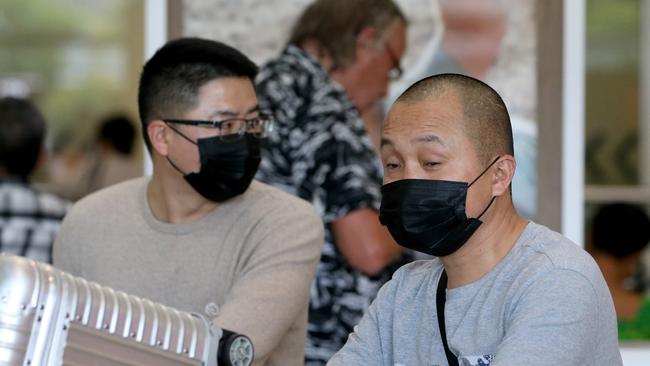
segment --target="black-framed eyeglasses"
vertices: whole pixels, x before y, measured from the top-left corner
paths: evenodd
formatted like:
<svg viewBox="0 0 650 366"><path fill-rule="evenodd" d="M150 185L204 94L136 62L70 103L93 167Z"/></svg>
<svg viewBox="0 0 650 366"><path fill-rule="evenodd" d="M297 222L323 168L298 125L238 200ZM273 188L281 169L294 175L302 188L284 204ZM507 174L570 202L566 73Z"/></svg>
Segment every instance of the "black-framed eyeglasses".
<svg viewBox="0 0 650 366"><path fill-rule="evenodd" d="M235 118L223 120L213 120L215 121L203 120L173 119L163 119L164 122L169 123L197 126L207 128L217 129L219 138L224 141L234 141L238 140L247 133L259 138L267 138L272 131L274 123L273 118L269 115L260 115L260 116L248 119L240 118Z"/></svg>
<svg viewBox="0 0 650 366"><path fill-rule="evenodd" d="M391 48L387 42L385 46L386 51L390 58L393 65L393 66L390 71L389 70L388 76L390 80L396 80L400 78L403 74L403 70L401 67L399 58L396 55Z"/></svg>

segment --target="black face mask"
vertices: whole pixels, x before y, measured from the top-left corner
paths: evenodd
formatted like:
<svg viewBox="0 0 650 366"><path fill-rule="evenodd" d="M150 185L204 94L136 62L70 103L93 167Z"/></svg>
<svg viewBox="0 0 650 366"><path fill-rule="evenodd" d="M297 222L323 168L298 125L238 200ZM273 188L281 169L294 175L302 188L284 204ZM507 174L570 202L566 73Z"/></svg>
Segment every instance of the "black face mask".
<svg viewBox="0 0 650 366"><path fill-rule="evenodd" d="M435 256L441 257L454 253L469 239L482 223L479 219L487 210L495 199L494 196L481 214L476 218L467 218L465 211L465 205L468 188L482 176L498 159L497 157L472 183L437 180L405 179L386 184L382 188L382 200L380 210L380 222L386 226L397 243L407 248Z"/></svg>
<svg viewBox="0 0 650 366"><path fill-rule="evenodd" d="M207 199L216 202L222 202L241 194L247 190L257 171L260 161L260 143L259 138L247 134L234 141L222 141L219 136L200 139L195 142L174 128L169 126L178 134L198 146L200 157L200 171L187 174L182 171L167 157L171 165L182 174L188 183L200 194Z"/></svg>

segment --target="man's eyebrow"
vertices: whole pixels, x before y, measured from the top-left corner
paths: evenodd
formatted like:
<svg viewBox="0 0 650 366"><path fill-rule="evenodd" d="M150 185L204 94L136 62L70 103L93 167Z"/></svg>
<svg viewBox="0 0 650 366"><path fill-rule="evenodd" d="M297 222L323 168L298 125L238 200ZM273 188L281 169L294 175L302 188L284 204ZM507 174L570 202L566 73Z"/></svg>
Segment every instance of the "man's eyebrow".
<svg viewBox="0 0 650 366"><path fill-rule="evenodd" d="M432 135L429 135L419 136L411 140L412 143L436 143L445 146L445 145L441 139L436 135L430 134Z"/></svg>
<svg viewBox="0 0 650 366"><path fill-rule="evenodd" d="M385 146L392 146L394 145L392 141L389 139L385 138L381 138L380 146L382 147Z"/></svg>
<svg viewBox="0 0 650 366"><path fill-rule="evenodd" d="M229 110L217 110L210 115L210 118L221 117L238 117L239 113ZM259 105L257 105L247 111L246 114L255 113L253 112L258 112L260 109Z"/></svg>
<svg viewBox="0 0 650 366"><path fill-rule="evenodd" d="M223 117L236 117L238 114L236 112L228 110L217 110L210 114L210 118Z"/></svg>

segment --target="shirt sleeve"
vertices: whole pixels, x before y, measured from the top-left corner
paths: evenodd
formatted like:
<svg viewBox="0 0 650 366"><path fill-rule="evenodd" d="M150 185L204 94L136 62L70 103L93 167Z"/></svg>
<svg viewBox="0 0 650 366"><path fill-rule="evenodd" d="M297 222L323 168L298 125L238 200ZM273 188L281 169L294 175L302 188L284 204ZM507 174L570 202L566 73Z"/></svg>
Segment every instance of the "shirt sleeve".
<svg viewBox="0 0 650 366"><path fill-rule="evenodd" d="M65 217L60 226L55 239L52 250L52 262L54 267L76 276L82 276L80 265L80 259L82 256L80 251L83 250L83 246L79 245L80 241L77 237L77 232L82 230L83 224L79 224L80 219L83 220L84 215L78 214L79 209L75 204Z"/></svg>
<svg viewBox="0 0 650 366"><path fill-rule="evenodd" d="M292 156L293 162L293 177L304 177L303 181L299 183L300 196L310 196L316 207L320 207L323 213L323 219L326 225L356 210L366 208L379 210L381 180L377 155L368 144L367 137L353 125L363 121L345 122L346 114L332 114L326 117L321 116L317 119L330 128L311 135L309 145L299 147Z"/></svg>
<svg viewBox="0 0 650 366"><path fill-rule="evenodd" d="M564 269L550 272L530 285L516 304L506 325L506 332L504 340L498 347L492 366L518 365L571 365L594 364L621 365L621 360L617 349L616 334L616 324L604 302L589 280L583 275L575 271ZM595 355L608 355L609 359L603 359ZM616 348L611 350L603 350L604 347Z"/></svg>
<svg viewBox="0 0 650 366"><path fill-rule="evenodd" d="M255 353L255 365L263 365L285 336L290 330L296 332L295 326L299 328L300 338L296 339L298 352L295 357L303 361L304 339L306 330L309 290L320 255L323 238L323 228L321 220L314 210L302 201L302 206L284 205L267 213L251 234L247 245L249 249L238 271L238 279L230 291L215 322L219 326L247 335L253 342Z"/></svg>
<svg viewBox="0 0 650 366"><path fill-rule="evenodd" d="M376 298L365 313L358 325L354 327L354 332L350 334L344 347L331 358L326 366L354 366L377 365L392 365L391 361L392 355L386 352L391 346L392 342L390 338L392 334L392 315L398 284L402 271L397 271L393 279L386 283L380 290Z"/></svg>

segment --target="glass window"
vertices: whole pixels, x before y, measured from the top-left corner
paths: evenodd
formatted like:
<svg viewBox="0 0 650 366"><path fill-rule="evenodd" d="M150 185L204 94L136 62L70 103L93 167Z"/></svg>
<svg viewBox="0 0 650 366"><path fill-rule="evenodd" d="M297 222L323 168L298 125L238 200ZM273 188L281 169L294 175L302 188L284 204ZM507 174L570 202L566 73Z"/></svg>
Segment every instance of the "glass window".
<svg viewBox="0 0 650 366"><path fill-rule="evenodd" d="M0 9L0 94L30 97L41 109L49 122L47 144L49 152L49 163L43 166L34 178L47 184L46 188L55 192L67 184L78 181L93 164L91 160L97 156L97 136L100 124L104 118L118 113L129 118L138 132L139 126L137 115L137 81L143 61L143 1L121 0L3 0ZM142 148L137 138L128 164L134 173L141 172L142 160ZM79 187L81 193L58 192L75 200L86 191L88 187Z"/></svg>

